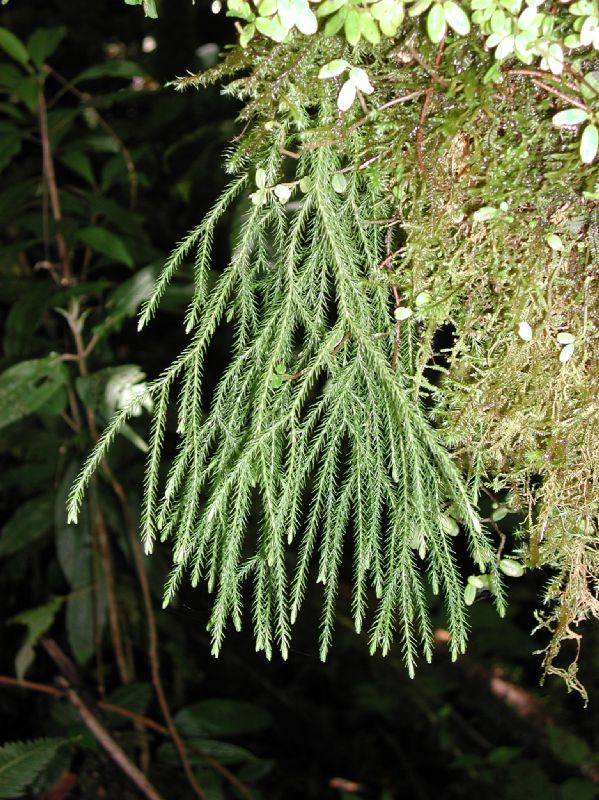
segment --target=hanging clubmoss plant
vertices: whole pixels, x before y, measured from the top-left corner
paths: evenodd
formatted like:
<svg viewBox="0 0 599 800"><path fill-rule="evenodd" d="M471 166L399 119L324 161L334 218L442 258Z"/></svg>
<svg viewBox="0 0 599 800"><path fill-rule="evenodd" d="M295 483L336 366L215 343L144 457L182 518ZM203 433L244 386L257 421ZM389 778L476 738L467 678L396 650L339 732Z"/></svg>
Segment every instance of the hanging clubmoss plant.
<svg viewBox="0 0 599 800"><path fill-rule="evenodd" d="M430 592L444 596L453 656L464 651L467 631L466 608L484 587L504 610L500 574L518 577L528 567L550 566L552 575L537 619L552 633L544 668L561 674L577 689L576 659L566 671L554 662L564 639L577 638L576 623L599 612L598 488L599 240L597 151L599 114L599 11L596 0L558 6L541 0L475 0L471 2L308 0L228 0L227 13L238 20L239 43L213 71L177 81L178 89L224 81L225 92L243 101L240 134L226 164L233 180L210 213L173 252L142 315L141 326L149 322L175 269L188 257L195 257L195 293L187 314L188 347L147 390L155 403L141 532L148 554L157 536L172 543L173 566L164 601L171 601L183 577L207 581L215 599L209 626L217 653L229 622L241 627L246 584L253 586L251 608L258 650L287 652L292 626L308 585L322 584L321 655L330 647L342 552L353 558L353 614L357 631L369 624L371 649L387 652L397 634L412 673L419 650L430 659L433 645L428 606ZM235 202L246 209L230 262L214 286L208 286L212 238L223 213ZM207 409L201 388L205 353L218 329L226 323L234 329L231 357ZM137 397L109 426L73 488L69 513L76 518L85 485L118 431L139 404ZM179 447L164 483L160 481L161 447L169 403L177 403ZM464 536L475 569L464 587L454 552L455 536ZM519 512L523 521L510 549L498 523L509 512ZM478 517L482 491L494 499L491 518Z"/></svg>

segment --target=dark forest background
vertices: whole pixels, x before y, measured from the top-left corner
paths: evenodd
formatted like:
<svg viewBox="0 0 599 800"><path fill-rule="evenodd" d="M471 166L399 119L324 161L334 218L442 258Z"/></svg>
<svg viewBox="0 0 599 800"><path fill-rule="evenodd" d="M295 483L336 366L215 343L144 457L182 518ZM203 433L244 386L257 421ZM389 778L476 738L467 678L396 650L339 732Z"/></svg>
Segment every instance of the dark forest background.
<svg viewBox="0 0 599 800"><path fill-rule="evenodd" d="M149 558L141 556L135 533L150 416L145 408L113 449L110 466L94 481L80 526L67 525L64 504L71 480L113 410L172 360L185 342L181 317L190 294L191 267L180 272L151 327L137 335L135 316L171 246L209 209L225 182L220 157L236 131L234 106L215 89L181 94L163 85L172 78L210 65L235 34L230 19L212 14L206 1L167 0L157 21L118 0L13 0L0 10L0 24L19 38L0 32L0 318L2 349L0 368L0 516L0 797L71 798L124 798L145 796L85 723L89 714L145 775L158 795L171 800L199 796L194 779L206 798L336 799L358 797L376 800L493 797L517 800L590 800L599 794L598 638L592 629L585 632L580 675L591 697L588 709L554 677L540 687L542 633L532 637L534 600L549 575L532 575L511 583L508 616L501 621L484 598L473 606L469 654L452 665L443 644L443 616L438 614L438 657L409 680L399 650L385 659L368 656L367 641L354 633L341 605L334 649L325 665L317 659L318 603L308 604L298 625L288 663L254 654L251 630L230 634L219 659L212 658L205 628L211 600L203 588L184 587L175 606L161 611L161 590L170 563L166 545ZM238 218L229 214L215 244L214 271L224 265ZM208 394L228 348L225 330L208 357ZM180 738L165 721L162 689ZM171 428L167 441L172 451L177 437ZM185 774L179 749L195 777Z"/></svg>

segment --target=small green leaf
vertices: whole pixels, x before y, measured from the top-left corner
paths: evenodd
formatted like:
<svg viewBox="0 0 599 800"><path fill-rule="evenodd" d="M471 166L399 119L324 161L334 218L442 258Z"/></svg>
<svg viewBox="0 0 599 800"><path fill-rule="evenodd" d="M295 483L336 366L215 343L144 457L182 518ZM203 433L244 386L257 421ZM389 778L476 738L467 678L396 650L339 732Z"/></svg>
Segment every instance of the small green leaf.
<svg viewBox="0 0 599 800"><path fill-rule="evenodd" d="M464 589L464 602L466 606L471 606L474 602L476 598L477 591L477 587L472 583L468 582Z"/></svg>
<svg viewBox="0 0 599 800"><path fill-rule="evenodd" d="M555 43L550 46L546 57L549 68L554 75L559 75L563 72L564 60L564 56L562 48L559 44Z"/></svg>
<svg viewBox="0 0 599 800"><path fill-rule="evenodd" d="M518 27L523 31L527 30L532 27L538 14L537 8L533 6L527 6L522 12L518 18Z"/></svg>
<svg viewBox="0 0 599 800"><path fill-rule="evenodd" d="M96 183L91 160L86 154L79 150L71 150L64 153L60 158L61 162L74 172L81 176L92 186Z"/></svg>
<svg viewBox="0 0 599 800"><path fill-rule="evenodd" d="M546 236L545 238L548 245L552 250L556 252L563 251L564 247L561 239L557 234L551 233Z"/></svg>
<svg viewBox="0 0 599 800"><path fill-rule="evenodd" d="M343 59L335 59L322 66L318 74L318 79L326 79L336 77L343 73L349 66L348 62Z"/></svg>
<svg viewBox="0 0 599 800"><path fill-rule="evenodd" d="M495 594L497 589L496 581L494 576L487 574L482 574L477 577L480 588L485 589Z"/></svg>
<svg viewBox="0 0 599 800"><path fill-rule="evenodd" d="M156 19L158 18L158 12L156 6L155 0L143 0L143 4L145 16L149 18Z"/></svg>
<svg viewBox="0 0 599 800"><path fill-rule="evenodd" d="M481 589L484 588L484 583L479 575L469 575L467 582L472 585L477 589Z"/></svg>
<svg viewBox="0 0 599 800"><path fill-rule="evenodd" d="M97 226L89 226L78 231L78 239L85 245L114 261L122 263L131 268L134 266L134 261L131 255L123 241L119 236L104 228Z"/></svg>
<svg viewBox="0 0 599 800"><path fill-rule="evenodd" d="M415 17L419 16L425 12L431 6L432 0L418 0L413 6L412 5L408 13L410 17Z"/></svg>
<svg viewBox="0 0 599 800"><path fill-rule="evenodd" d="M599 70L595 70L588 73L584 76L584 81L581 81L580 88L581 93L586 99L590 99L592 100L599 97Z"/></svg>
<svg viewBox="0 0 599 800"><path fill-rule="evenodd" d="M513 52L515 45L515 36L505 36L498 44L495 50L495 56L496 60L500 61L506 58Z"/></svg>
<svg viewBox="0 0 599 800"><path fill-rule="evenodd" d="M253 205L258 206L264 205L268 199L268 189L260 189L250 195L250 200Z"/></svg>
<svg viewBox="0 0 599 800"><path fill-rule="evenodd" d="M407 319L412 316L413 312L411 308L403 306L401 306L394 309L394 316L397 321L403 321Z"/></svg>
<svg viewBox="0 0 599 800"><path fill-rule="evenodd" d="M142 682L137 682L119 686L111 692L105 698L106 702L134 712L138 714L144 714L152 698L152 687L150 683ZM112 724L116 726L117 718L115 715L114 721L111 720ZM121 717L121 723L125 724L124 720Z"/></svg>
<svg viewBox="0 0 599 800"><path fill-rule="evenodd" d="M478 209L473 215L473 220L477 222L481 222L489 220L497 216L499 212L497 208L488 206Z"/></svg>
<svg viewBox="0 0 599 800"><path fill-rule="evenodd" d="M71 651L79 664L84 664L94 652L96 635L100 635L105 609L101 599L94 590L92 568L93 558L89 516L87 504L83 503L77 524L68 524L66 508L69 490L81 466L77 460L72 460L68 465L56 490L53 514L56 553L58 562L71 590L66 600L66 631Z"/></svg>
<svg viewBox="0 0 599 800"><path fill-rule="evenodd" d="M340 194L342 194L346 191L347 187L347 179L343 173L335 173L332 178L331 184L334 191Z"/></svg>
<svg viewBox="0 0 599 800"><path fill-rule="evenodd" d="M32 498L21 505L4 525L0 534L0 557L7 556L26 548L42 537L52 526L53 494L43 494Z"/></svg>
<svg viewBox="0 0 599 800"><path fill-rule="evenodd" d="M277 42L281 42L288 36L288 29L283 26L279 21L277 17L271 18L258 17L255 23L257 30L265 36Z"/></svg>
<svg viewBox="0 0 599 800"><path fill-rule="evenodd" d="M583 46L587 47L594 44L596 34L599 23L599 19L594 13L585 20L579 32L580 41Z"/></svg>
<svg viewBox="0 0 599 800"><path fill-rule="evenodd" d="M6 53L23 66L27 66L30 61L30 56L24 44L10 31L4 27L0 27L0 46Z"/></svg>
<svg viewBox="0 0 599 800"><path fill-rule="evenodd" d="M498 522L505 518L509 513L508 509L504 506L500 506L491 513L491 518L494 522Z"/></svg>
<svg viewBox="0 0 599 800"><path fill-rule="evenodd" d="M429 12L427 18L427 33L431 42L438 43L443 39L447 31L447 27L445 11L444 7L439 3L434 3Z"/></svg>
<svg viewBox="0 0 599 800"><path fill-rule="evenodd" d="M44 605L26 610L9 619L9 623L18 623L27 626L27 633L15 659L15 668L18 678L22 679L33 662L35 654L34 646L52 625L57 614L63 603L63 597L54 597Z"/></svg>
<svg viewBox="0 0 599 800"><path fill-rule="evenodd" d="M579 49L582 45L579 36L576 34L568 34L564 39L564 46L569 49Z"/></svg>
<svg viewBox="0 0 599 800"><path fill-rule="evenodd" d="M443 532L448 535L453 536L457 536L459 533L459 525L456 520L452 517L446 514L440 514L440 525Z"/></svg>
<svg viewBox="0 0 599 800"><path fill-rule="evenodd" d="M362 14L361 23L361 34L369 43L375 45L379 44L381 37L378 24L370 13L367 12Z"/></svg>
<svg viewBox="0 0 599 800"><path fill-rule="evenodd" d="M596 157L599 146L599 130L594 124L590 124L585 127L582 135L580 145L580 153L581 161L586 164L591 164Z"/></svg>
<svg viewBox="0 0 599 800"><path fill-rule="evenodd" d="M287 185L283 184L277 184L274 188L274 193L279 201L284 205L288 202L291 197L291 190Z"/></svg>
<svg viewBox="0 0 599 800"><path fill-rule="evenodd" d="M354 8L350 8L347 14L344 27L346 39L351 46L355 46L359 42L361 35L361 24L360 13Z"/></svg>
<svg viewBox="0 0 599 800"><path fill-rule="evenodd" d="M38 99L40 88L40 83L36 75L32 75L21 80L15 89L16 93L27 107L31 113L35 113L38 103Z"/></svg>
<svg viewBox="0 0 599 800"><path fill-rule="evenodd" d="M257 188L262 189L266 188L266 180L267 178L265 170L263 168L259 168L256 170L255 181Z"/></svg>
<svg viewBox="0 0 599 800"><path fill-rule="evenodd" d="M495 748L488 753L486 757L487 762L495 766L500 766L512 761L520 756L522 752L522 748L504 746Z"/></svg>
<svg viewBox="0 0 599 800"><path fill-rule="evenodd" d="M503 9L497 7L493 12L489 23L492 33L497 35L502 38L511 31L511 26ZM493 46L492 44L487 46Z"/></svg>
<svg viewBox="0 0 599 800"><path fill-rule="evenodd" d="M470 31L470 22L468 16L460 6L452 0L447 0L443 3L443 7L445 14L445 18L448 24L458 35L463 36L467 35Z"/></svg>
<svg viewBox="0 0 599 800"><path fill-rule="evenodd" d="M27 45L27 50L33 62L37 67L41 67L45 60L54 53L60 42L65 35L66 30L63 26L58 28L44 29L38 29L28 38Z"/></svg>
<svg viewBox="0 0 599 800"><path fill-rule="evenodd" d="M380 2L374 4L370 9L371 14L378 22L383 34L388 37L395 37L403 21L405 14L404 4L401 2L394 2L394 0L380 0Z"/></svg>
<svg viewBox="0 0 599 800"><path fill-rule="evenodd" d="M23 797L27 788L47 766L54 757L59 748L69 743L67 739L51 738L40 738L35 740L24 742L15 741L6 743L0 747L0 798L8 798Z"/></svg>
<svg viewBox="0 0 599 800"><path fill-rule="evenodd" d="M310 8L308 4L307 0L295 0L296 14L295 24L298 30L305 35L313 35L317 30L318 26L316 16Z"/></svg>
<svg viewBox="0 0 599 800"><path fill-rule="evenodd" d="M278 8L278 4L277 0L261 0L258 6L258 14L262 17L268 17L273 15L277 12ZM292 22L290 26L289 27L294 23ZM283 4L284 0L282 0Z"/></svg>
<svg viewBox="0 0 599 800"><path fill-rule="evenodd" d="M569 8L571 14L578 16L582 16L586 17L594 13L594 0L576 0Z"/></svg>
<svg viewBox="0 0 599 800"><path fill-rule="evenodd" d="M430 292L424 291L418 294L415 299L415 304L417 308L423 308L431 302L432 298Z"/></svg>
<svg viewBox="0 0 599 800"><path fill-rule="evenodd" d="M571 358L574 352L574 345L575 344L571 343L564 346L561 350L559 358L560 362L564 364L568 362Z"/></svg>
<svg viewBox="0 0 599 800"><path fill-rule="evenodd" d="M97 64L85 70L74 79L72 83L78 83L83 81L99 79L106 77L113 77L117 78L130 79L136 76L144 75L145 71L137 63L126 60L111 60L103 63Z"/></svg>
<svg viewBox="0 0 599 800"><path fill-rule="evenodd" d="M485 72L483 79L483 84L496 83L500 83L502 80L500 65L497 61Z"/></svg>
<svg viewBox="0 0 599 800"><path fill-rule="evenodd" d="M63 364L52 358L45 358L25 361L21 361L0 374L0 428L9 425L25 416L35 412L43 412L45 407L52 399L55 394L61 390L68 380L68 372Z"/></svg>
<svg viewBox="0 0 599 800"><path fill-rule="evenodd" d="M519 562L513 559L507 558L502 558L499 562L499 568L503 573L509 577L521 577L524 573L524 566Z"/></svg>
<svg viewBox="0 0 599 800"><path fill-rule="evenodd" d="M254 36L256 31L255 25L253 23L245 26L241 32L239 38L239 43L241 48L245 49Z"/></svg>
<svg viewBox="0 0 599 800"><path fill-rule="evenodd" d="M323 35L326 37L331 37L335 35L343 28L347 13L347 8L344 6L341 10L329 18L323 30Z"/></svg>
<svg viewBox="0 0 599 800"><path fill-rule="evenodd" d="M84 665L95 652L96 614L96 606L97 600L92 583L74 592L66 601L66 629L70 650L79 664Z"/></svg>
<svg viewBox="0 0 599 800"><path fill-rule="evenodd" d="M570 108L557 113L553 116L552 121L553 125L557 127L576 126L588 119L588 114L585 110L578 108Z"/></svg>
<svg viewBox="0 0 599 800"><path fill-rule="evenodd" d="M374 89L365 70L358 67L353 67L349 73L349 78L359 91L363 92L365 94L370 94L374 92Z"/></svg>
<svg viewBox="0 0 599 800"><path fill-rule="evenodd" d="M299 186L301 192L305 194L311 190L312 186L312 181L310 176L305 176L300 179Z"/></svg>
<svg viewBox="0 0 599 800"><path fill-rule="evenodd" d="M558 343L565 345L572 344L575 342L575 337L571 332L563 331L558 333L556 338Z"/></svg>
<svg viewBox="0 0 599 800"><path fill-rule="evenodd" d="M339 10L342 7L347 5L348 0L323 0L325 1L319 4L316 11L316 15L319 17L327 16L332 14Z"/></svg>
<svg viewBox="0 0 599 800"><path fill-rule="evenodd" d="M249 4L243 0L228 0L226 16L239 18L251 23L255 18L254 12Z"/></svg>

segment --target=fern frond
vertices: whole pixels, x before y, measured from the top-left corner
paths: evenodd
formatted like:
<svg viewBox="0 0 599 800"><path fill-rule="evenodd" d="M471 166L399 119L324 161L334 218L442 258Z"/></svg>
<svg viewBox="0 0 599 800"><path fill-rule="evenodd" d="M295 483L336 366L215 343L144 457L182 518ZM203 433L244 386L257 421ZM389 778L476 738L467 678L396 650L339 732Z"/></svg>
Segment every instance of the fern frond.
<svg viewBox="0 0 599 800"><path fill-rule="evenodd" d="M242 174L235 179L223 193L215 205L200 224L185 237L172 252L163 269L156 283L153 293L144 304L141 311L138 324L138 330L142 329L154 315L166 289L177 269L192 249L197 245L197 251L194 274L197 298L204 298L206 275L209 267L213 237L216 226L224 214L247 183L247 174Z"/></svg>
<svg viewBox="0 0 599 800"><path fill-rule="evenodd" d="M67 739L51 738L42 738L25 742L13 741L0 746L0 798L14 798L22 795L23 791L31 784L49 763L60 747L67 743Z"/></svg>
<svg viewBox="0 0 599 800"><path fill-rule="evenodd" d="M358 632L371 618L370 648L387 653L398 635L411 675L421 651L430 660L433 646L428 589L443 592L454 657L464 649L467 633L462 582L452 544L442 525L442 516L450 505L460 518L473 561L493 571L494 556L471 501L468 486L428 420L418 395L416 329L410 322L402 327L399 350L394 357L395 325L388 283L380 279L379 265L389 251L385 228L365 221L390 212L388 188L377 189L362 174L347 171L345 192L334 191L332 178L343 166L333 146L308 150L296 165L294 206L283 207L269 189L282 179L281 147L289 145L279 129L251 160L267 174L267 190L246 211L230 261L208 294L205 280L214 228L224 211L248 182L247 165L203 223L178 245L141 316L143 325L150 318L176 266L196 247L195 293L185 319L192 339L182 355L149 388L156 404L147 467L141 535L149 552L157 532L173 546L173 565L165 593L165 603L172 601L183 578L189 574L193 585L204 579L215 598L209 623L215 655L222 646L228 624L241 627L248 590L257 646L270 658L276 646L286 658L292 627L312 580L323 588L320 653L324 659L332 642L338 589L350 550L353 564L352 611ZM205 352L225 319L234 325L231 355L207 410L202 407L202 378ZM162 490L158 477L169 399L177 390L179 446ZM83 487L127 416L126 410L110 424L80 476L71 496L71 515L77 512ZM300 177L310 180L305 193L296 188ZM321 124L330 124L330 113L323 107Z"/></svg>
<svg viewBox="0 0 599 800"><path fill-rule="evenodd" d="M97 470L107 454L115 438L130 418L137 412L139 405L152 398L152 385L147 385L143 393L131 398L113 418L103 432L95 447L86 460L70 491L67 504L68 523L77 523L85 490L92 476Z"/></svg>

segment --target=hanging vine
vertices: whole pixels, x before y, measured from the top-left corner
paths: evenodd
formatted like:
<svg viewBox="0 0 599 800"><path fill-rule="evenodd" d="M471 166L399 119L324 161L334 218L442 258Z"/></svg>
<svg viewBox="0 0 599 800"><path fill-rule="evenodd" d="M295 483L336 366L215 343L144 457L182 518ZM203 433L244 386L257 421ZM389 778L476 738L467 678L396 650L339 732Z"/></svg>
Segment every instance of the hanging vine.
<svg viewBox="0 0 599 800"><path fill-rule="evenodd" d="M146 392L155 404L146 478L142 536L148 554L158 538L172 544L173 566L164 599L170 603L185 576L206 581L215 598L209 626L217 654L229 623L241 627L249 583L257 648L270 655L276 645L286 657L293 624L308 585L322 584L321 656L331 644L342 555L353 562L352 612L357 631L369 624L371 649L387 652L397 634L411 673L420 650L429 659L433 648L429 607L431 593L443 596L454 658L466 648L466 608L483 589L504 609L501 575L517 577L528 567L549 566L553 573L537 618L551 633L544 664L578 690L576 662L560 667L559 648L586 616L596 615L599 426L595 386L599 372L597 258L599 185L597 167L599 9L589 0L557 8L541 1L375 2L264 0L259 4L228 0L228 14L238 19L240 43L211 71L177 80L178 89L218 82L243 103L240 134L226 162L233 181L205 219L175 249L141 315L141 328L149 322L175 269L193 256L195 289L185 322L190 344ZM212 240L219 221L233 203L246 209L235 247L214 287L208 281ZM234 329L231 355L209 405L204 401L202 376L207 348L222 325ZM69 515L76 518L86 483L141 400L138 396L111 422L72 490ZM162 476L162 445L168 408L177 402L179 448L166 476ZM463 537L475 570L464 583L458 564L454 535ZM499 522L512 512L522 521L508 544ZM480 520L482 495L493 500L489 516Z"/></svg>

